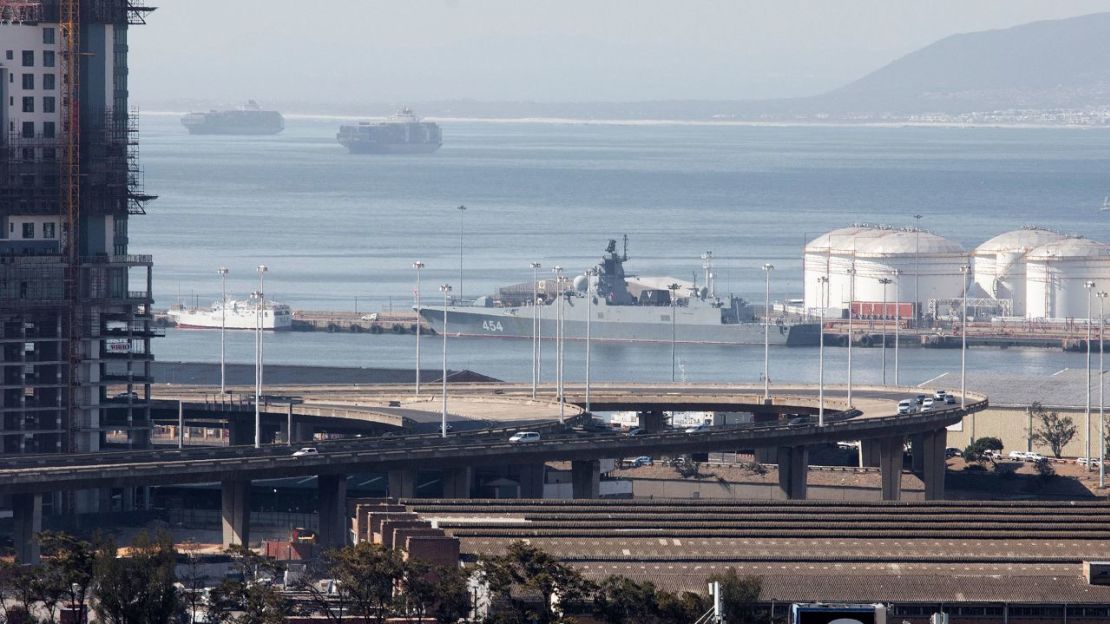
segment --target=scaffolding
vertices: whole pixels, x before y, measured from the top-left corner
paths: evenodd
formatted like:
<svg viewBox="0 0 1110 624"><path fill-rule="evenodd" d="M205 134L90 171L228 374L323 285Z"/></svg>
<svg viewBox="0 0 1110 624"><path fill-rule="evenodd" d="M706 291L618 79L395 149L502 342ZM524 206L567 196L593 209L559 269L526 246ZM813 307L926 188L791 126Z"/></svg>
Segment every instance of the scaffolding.
<svg viewBox="0 0 1110 624"><path fill-rule="evenodd" d="M41 2L37 0L0 0L0 24L33 24L42 20L42 9Z"/></svg>

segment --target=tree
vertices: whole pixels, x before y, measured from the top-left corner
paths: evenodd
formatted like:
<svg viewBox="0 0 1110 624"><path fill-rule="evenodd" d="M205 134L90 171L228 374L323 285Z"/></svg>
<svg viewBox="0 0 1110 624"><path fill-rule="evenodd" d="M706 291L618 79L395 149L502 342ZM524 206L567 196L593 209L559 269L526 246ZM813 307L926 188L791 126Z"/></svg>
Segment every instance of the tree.
<svg viewBox="0 0 1110 624"><path fill-rule="evenodd" d="M1040 402L1034 402L1028 409L1031 418L1036 420L1037 424L1031 435L1031 440L1039 445L1048 446L1051 450L1055 458L1060 459L1063 450L1076 434L1077 430L1071 417L1067 416L1061 417L1056 411L1049 412Z"/></svg>
<svg viewBox="0 0 1110 624"><path fill-rule="evenodd" d="M345 613L361 617L363 622L382 622L395 612L394 588L404 579L404 568L402 560L397 552L377 544L363 542L355 545L329 551L325 555L327 575L333 582L330 592L314 585L306 579L301 582L301 589L307 592L317 611L325 614L329 621L341 621Z"/></svg>
<svg viewBox="0 0 1110 624"><path fill-rule="evenodd" d="M406 612L418 622L424 621L425 616L431 615L438 622L445 624L453 623L466 616L470 609L470 599L465 571L457 566L434 566L418 561L409 561L403 564L403 595L406 607Z"/></svg>
<svg viewBox="0 0 1110 624"><path fill-rule="evenodd" d="M270 580L279 576L283 570L282 566L273 560L256 553L248 547L236 544L224 549L232 558L234 569L239 573L237 579L225 579L209 592L207 621L212 624L282 624L292 612L291 603L271 587Z"/></svg>
<svg viewBox="0 0 1110 624"><path fill-rule="evenodd" d="M659 615L662 622L671 623L684 623L697 621L712 607L705 596L691 592L684 592L680 594L673 594L666 592L659 592L658 599Z"/></svg>
<svg viewBox="0 0 1110 624"><path fill-rule="evenodd" d="M98 621L108 624L170 624L182 609L175 587L175 574L176 552L168 535L162 532L153 538L141 531L134 539L129 556L119 557L114 544L108 544L98 554L95 566L97 580L94 605Z"/></svg>
<svg viewBox="0 0 1110 624"><path fill-rule="evenodd" d="M962 454L963 459L969 463L974 462L981 463L989 459L992 455L1000 453L1004 447L1002 441L996 437L983 437L977 439L966 447Z"/></svg>
<svg viewBox="0 0 1110 624"><path fill-rule="evenodd" d="M507 610L507 616L503 620L511 622L534 622L538 624L547 624L559 621L558 605L582 604L593 589L592 584L581 576L575 569L534 546L519 541L511 544L505 555L482 560L479 564L479 577L489 588L491 595L501 600ZM538 610L533 602L521 597L530 593L537 594L542 598L542 605Z"/></svg>
<svg viewBox="0 0 1110 624"><path fill-rule="evenodd" d="M34 622L31 614L40 600L38 579L42 574L42 566L24 566L4 561L0 565L0 603L2 603L5 622Z"/></svg>
<svg viewBox="0 0 1110 624"><path fill-rule="evenodd" d="M185 545L187 561L185 567L184 575L181 579L182 586L181 599L190 622L196 622L204 601L204 592L207 578L201 569L200 562L197 552L197 544L190 542Z"/></svg>
<svg viewBox="0 0 1110 624"><path fill-rule="evenodd" d="M739 576L735 568L729 568L725 573L712 575L708 580L719 584L725 620L729 622L742 622L748 624L756 624L768 621L768 614L759 608L759 600L762 590L762 578L757 576Z"/></svg>
<svg viewBox="0 0 1110 624"><path fill-rule="evenodd" d="M78 610L78 624L82 624L88 619L84 608L94 579L98 547L92 543L64 533L45 531L39 534L38 538L44 557L44 575L50 579L50 592L58 592L67 605Z"/></svg>
<svg viewBox="0 0 1110 624"><path fill-rule="evenodd" d="M599 585L594 597L594 616L608 624L635 624L640 623L649 624L660 621L660 610L658 593L653 583L649 582L639 583L625 577L613 575L606 578Z"/></svg>

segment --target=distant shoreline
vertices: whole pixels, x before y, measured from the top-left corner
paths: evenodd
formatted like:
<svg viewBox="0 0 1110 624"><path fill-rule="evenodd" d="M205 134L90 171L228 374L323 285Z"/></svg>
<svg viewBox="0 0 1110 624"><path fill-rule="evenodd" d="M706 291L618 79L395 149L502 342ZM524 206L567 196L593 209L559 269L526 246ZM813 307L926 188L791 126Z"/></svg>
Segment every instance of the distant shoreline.
<svg viewBox="0 0 1110 624"><path fill-rule="evenodd" d="M928 121L862 121L858 122L840 121L769 121L735 120L629 119L610 118L592 119L564 117L471 117L427 116L425 120L447 123L531 124L538 125L651 126L762 127L818 127L841 128L948 128L971 129L1053 129L1104 130L1110 127L1090 124L1062 123L1058 124L1014 123L999 122L988 123ZM288 119L352 122L357 121L382 121L387 117L307 113L282 113ZM189 113L174 111L141 111L140 115L163 117L180 117Z"/></svg>

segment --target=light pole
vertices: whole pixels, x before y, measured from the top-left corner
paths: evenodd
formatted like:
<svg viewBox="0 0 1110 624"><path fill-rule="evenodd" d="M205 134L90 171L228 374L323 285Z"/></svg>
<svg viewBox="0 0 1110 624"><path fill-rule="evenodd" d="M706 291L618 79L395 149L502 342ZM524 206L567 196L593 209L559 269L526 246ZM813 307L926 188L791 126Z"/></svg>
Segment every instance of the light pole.
<svg viewBox="0 0 1110 624"><path fill-rule="evenodd" d="M446 439L447 435L447 420L448 406L447 383L448 370L447 361L447 337L448 331L447 308L447 304L452 288L450 284L444 283L439 287L444 297L443 336L442 337L442 373L441 377L442 393L441 436Z"/></svg>
<svg viewBox="0 0 1110 624"><path fill-rule="evenodd" d="M849 267L846 271L849 277L849 297L848 320L847 369L847 402L850 407L852 404L852 360L853 338L853 321L854 311L853 307L855 295L855 284L856 272L853 259L853 265Z"/></svg>
<svg viewBox="0 0 1110 624"><path fill-rule="evenodd" d="M677 301L677 293L681 286L675 282L667 286L670 293L671 315L671 345L672 383L676 382L676 323Z"/></svg>
<svg viewBox="0 0 1110 624"><path fill-rule="evenodd" d="M531 262L529 266L533 269L532 308L533 315L532 356L532 398L536 399L538 381L540 376L540 361L541 349L540 345L541 335L539 316L538 289L538 272L541 267L541 263L537 262Z"/></svg>
<svg viewBox="0 0 1110 624"><path fill-rule="evenodd" d="M416 274L416 287L414 293L414 305L417 312L416 327L415 366L415 396L419 397L420 392L421 358L420 352L421 340L421 319L420 315L421 303L421 271L426 265L420 261L416 261L411 265ZM444 310L444 316L446 319L446 304Z"/></svg>
<svg viewBox="0 0 1110 624"><path fill-rule="evenodd" d="M770 400L769 387L769 337L770 315L770 284L771 274L774 269L773 264L765 263L762 268L765 272L765 303L764 326L764 365L763 369L764 383L764 401L766 402Z"/></svg>
<svg viewBox="0 0 1110 624"><path fill-rule="evenodd" d="M915 311L915 317L920 317L920 311L919 283L920 273L920 222L923 217L921 214L914 214L913 217L915 220L915 254L914 263L915 261L914 272L915 282L914 289Z"/></svg>
<svg viewBox="0 0 1110 624"><path fill-rule="evenodd" d="M226 306L227 302L226 285L226 277L229 271L227 267L219 267L218 272L221 282L221 291L222 295L221 302L221 323L220 346L220 381L221 395L226 394L225 360L226 344Z"/></svg>
<svg viewBox="0 0 1110 624"><path fill-rule="evenodd" d="M591 267L585 271L587 279L586 330L586 386L585 397L586 411L590 413L591 379L591 324L593 293L593 279L598 273L597 267Z"/></svg>
<svg viewBox="0 0 1110 624"><path fill-rule="evenodd" d="M900 338L900 323L901 319L900 312L900 281L899 277L901 273L901 269L893 269L891 272L893 282L895 286L895 322L894 369L893 381L895 386L898 386L900 382L899 354Z"/></svg>
<svg viewBox="0 0 1110 624"><path fill-rule="evenodd" d="M1086 389L1086 451L1085 456L1088 473L1093 467L1091 463L1092 456L1091 451L1091 433L1092 429L1091 424L1091 375L1092 353L1091 340L1092 342L1092 296L1096 284L1092 281L1085 281L1084 286L1087 290L1087 312L1086 371L1087 378Z"/></svg>
<svg viewBox="0 0 1110 624"><path fill-rule="evenodd" d="M257 270L259 278L258 303L257 355L255 405L255 448L260 448L261 444L260 409L259 405L264 377L264 337L263 333L265 314L265 302L264 275L268 270L267 265L258 265Z"/></svg>
<svg viewBox="0 0 1110 624"><path fill-rule="evenodd" d="M888 315L888 285L893 282L890 278L883 277L878 279L883 288L882 323L882 385L887 385L887 358L886 354L887 348L887 343L886 339L887 331L885 326Z"/></svg>
<svg viewBox="0 0 1110 624"><path fill-rule="evenodd" d="M463 243L464 229L464 216L467 209L465 205L461 205L456 208L459 212L460 223L459 236L460 240L459 247L459 273L458 298L461 300L463 296L463 253L464 247Z"/></svg>
<svg viewBox="0 0 1110 624"><path fill-rule="evenodd" d="M565 404L564 389L563 345L565 340L564 313L563 270L562 266L556 265L553 269L556 281L557 308L556 337L556 390L560 411L560 423L564 420L564 408Z"/></svg>
<svg viewBox="0 0 1110 624"><path fill-rule="evenodd" d="M1105 385L1104 346L1105 312L1104 303L1107 296L1107 291L1101 291L1095 294L1099 299L1100 322L1098 335L1100 344L1099 353L1099 428L1100 450L1099 457L1100 461L1099 468L1099 488L1105 488L1105 451L1106 447L1105 428Z"/></svg>
<svg viewBox="0 0 1110 624"><path fill-rule="evenodd" d="M819 426L824 427L824 410L825 406L824 399L824 326L826 302L826 294L828 287L829 277L824 275L817 278L820 288L820 300L821 306L819 310L820 333L819 348Z"/></svg>
<svg viewBox="0 0 1110 624"><path fill-rule="evenodd" d="M968 320L967 315L967 301L968 279L971 269L970 265L962 265L960 269L962 276L962 308L961 333L961 409L966 408L966 362L967 340L966 341ZM972 422L971 441L975 442L975 417L972 415Z"/></svg>

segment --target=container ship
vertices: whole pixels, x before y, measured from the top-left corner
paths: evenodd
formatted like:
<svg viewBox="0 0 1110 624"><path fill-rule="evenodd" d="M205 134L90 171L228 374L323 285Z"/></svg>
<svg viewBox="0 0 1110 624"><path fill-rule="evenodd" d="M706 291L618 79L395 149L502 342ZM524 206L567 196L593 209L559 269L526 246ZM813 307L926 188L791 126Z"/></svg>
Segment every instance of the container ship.
<svg viewBox="0 0 1110 624"><path fill-rule="evenodd" d="M479 298L469 305L421 306L417 312L438 332L444 331L444 317L449 335L531 338L533 334L533 317L538 315L541 335L544 339L555 338L560 296L562 298L564 335L571 340L585 340L589 313L591 340L622 342L671 342L691 343L737 345L763 345L765 321L756 319L752 307L738 296L718 297L715 292L715 281L709 261L705 264L706 284L700 288L695 284L663 277L632 277L625 274L624 263L628 261L627 251L618 254L615 240L610 240L604 256L592 276L578 275L570 283L547 280L536 284L537 302L531 305L533 286L530 282L500 289L496 296ZM821 336L818 323L794 321L784 317L768 320L768 339L771 344L793 346L816 346Z"/></svg>
<svg viewBox="0 0 1110 624"><path fill-rule="evenodd" d="M178 328L207 329L218 329L224 326L228 329L256 329L258 321L258 307L256 303L248 301L227 300L226 302L217 301L211 307L187 309L178 305L168 310L167 315ZM262 315L262 329L282 331L290 329L292 324L292 316L289 306L271 301L266 301L263 306Z"/></svg>
<svg viewBox="0 0 1110 624"><path fill-rule="evenodd" d="M284 119L281 112L263 109L252 99L248 104L237 110L218 111L214 110L204 113L191 113L184 116L180 121L191 134L206 135L271 135L281 133L284 128Z"/></svg>
<svg viewBox="0 0 1110 624"><path fill-rule="evenodd" d="M385 121L379 123L363 122L353 125L341 126L336 139L353 154L420 154L434 152L442 146L442 132L437 123L423 121L409 109L405 108Z"/></svg>

